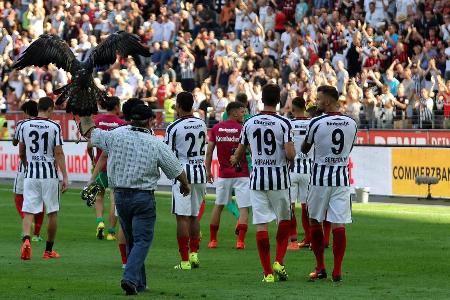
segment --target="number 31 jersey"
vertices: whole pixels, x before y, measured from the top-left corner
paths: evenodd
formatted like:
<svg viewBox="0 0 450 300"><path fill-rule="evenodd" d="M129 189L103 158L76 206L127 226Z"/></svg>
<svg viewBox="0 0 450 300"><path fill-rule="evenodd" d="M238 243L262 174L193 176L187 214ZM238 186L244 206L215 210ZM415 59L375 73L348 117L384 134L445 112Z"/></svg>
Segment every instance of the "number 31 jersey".
<svg viewBox="0 0 450 300"><path fill-rule="evenodd" d="M61 136L61 128L58 124L48 119L42 118L34 118L22 122L19 130L20 142L25 144L27 162L27 166L25 174L25 178L43 179L52 178L58 178L57 169L55 164L54 151L55 147L63 144Z"/></svg>
<svg viewBox="0 0 450 300"><path fill-rule="evenodd" d="M307 144L313 144L314 148L314 164L312 168L311 184L318 186L350 186L348 171L349 156L356 138L357 128L356 122L350 117L337 113L329 113L312 119L309 125L306 140Z"/></svg>
<svg viewBox="0 0 450 300"><path fill-rule="evenodd" d="M251 150L253 170L250 179L250 189L255 190L277 190L288 189L290 186L290 180L289 169L284 148L285 143L292 142L292 127L289 120L273 113L263 112L247 120L241 133L240 144L249 145Z"/></svg>
<svg viewBox="0 0 450 300"><path fill-rule="evenodd" d="M169 145L181 163L185 170L189 184L199 184L207 182L206 171L204 164L205 160L207 131L205 122L198 118L191 116L188 116L177 119L167 127L164 142Z"/></svg>

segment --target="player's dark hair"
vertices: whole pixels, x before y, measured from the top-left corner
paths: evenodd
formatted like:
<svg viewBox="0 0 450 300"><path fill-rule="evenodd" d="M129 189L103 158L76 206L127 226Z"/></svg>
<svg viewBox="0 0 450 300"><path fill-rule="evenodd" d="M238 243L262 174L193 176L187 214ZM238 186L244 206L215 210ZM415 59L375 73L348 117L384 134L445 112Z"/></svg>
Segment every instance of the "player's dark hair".
<svg viewBox="0 0 450 300"><path fill-rule="evenodd" d="M304 97L297 96L299 97L295 97L292 101L292 105L298 109L302 111L304 111L306 108L306 101L302 98Z"/></svg>
<svg viewBox="0 0 450 300"><path fill-rule="evenodd" d="M119 98L115 96L112 96L107 98L102 107L108 111L113 111L116 106L120 105L120 100Z"/></svg>
<svg viewBox="0 0 450 300"><path fill-rule="evenodd" d="M54 107L54 102L51 98L47 97L43 97L39 99L38 104L38 111L48 111L49 109Z"/></svg>
<svg viewBox="0 0 450 300"><path fill-rule="evenodd" d="M231 102L227 105L226 110L227 114L229 115L232 111L237 110L243 108L245 108L244 104L240 102L234 101L235 102Z"/></svg>
<svg viewBox="0 0 450 300"><path fill-rule="evenodd" d="M317 93L321 92L323 94L327 96L332 100L335 102L337 102L339 98L339 94L336 88L332 86L326 85L322 85L317 88Z"/></svg>
<svg viewBox="0 0 450 300"><path fill-rule="evenodd" d="M190 112L192 109L194 103L194 99L192 93L184 91L182 92L181 92L177 95L176 100L177 105L185 112Z"/></svg>
<svg viewBox="0 0 450 300"><path fill-rule="evenodd" d="M248 98L246 94L244 93L239 93L238 95L237 93L235 100L237 101L235 102L239 102L243 104L245 105L243 106L246 106L248 102Z"/></svg>
<svg viewBox="0 0 450 300"><path fill-rule="evenodd" d="M38 103L32 100L28 100L21 105L21 110L28 115L32 117L37 117L38 113Z"/></svg>
<svg viewBox="0 0 450 300"><path fill-rule="evenodd" d="M266 84L262 89L262 100L263 104L270 106L275 106L280 103L280 96L281 90L279 86L275 84L269 83L271 84Z"/></svg>
<svg viewBox="0 0 450 300"><path fill-rule="evenodd" d="M131 112L133 108L137 105L141 104L145 104L143 100L136 98L130 98L123 104L122 109L123 114L124 118L126 121L130 121L131 119Z"/></svg>

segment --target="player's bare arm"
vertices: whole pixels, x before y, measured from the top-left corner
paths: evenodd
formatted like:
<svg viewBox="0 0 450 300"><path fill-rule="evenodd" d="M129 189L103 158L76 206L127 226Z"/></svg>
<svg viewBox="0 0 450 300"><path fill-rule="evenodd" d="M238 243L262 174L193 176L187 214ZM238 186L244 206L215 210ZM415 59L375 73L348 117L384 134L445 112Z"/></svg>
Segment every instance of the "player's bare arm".
<svg viewBox="0 0 450 300"><path fill-rule="evenodd" d="M206 156L206 160L205 164L206 166L207 180L209 183L213 183L214 181L214 179L212 175L211 168L213 154L216 144L215 146L215 142L210 140L208 143L208 146Z"/></svg>
<svg viewBox="0 0 450 300"><path fill-rule="evenodd" d="M22 165L25 167L27 164L26 151L26 147L24 143L20 143L19 146L19 155Z"/></svg>
<svg viewBox="0 0 450 300"><path fill-rule="evenodd" d="M95 165L94 156L93 147L89 140L87 144L87 152L89 156L89 158L90 158L93 165Z"/></svg>
<svg viewBox="0 0 450 300"><path fill-rule="evenodd" d="M230 157L230 161L233 166L237 165L240 162L244 155L247 148L247 146L242 144L240 144L234 154Z"/></svg>
<svg viewBox="0 0 450 300"><path fill-rule="evenodd" d="M184 170L183 170L181 174L177 177L176 178L180 183L180 192L183 196L187 197L190 193L190 188L186 174Z"/></svg>
<svg viewBox="0 0 450 300"><path fill-rule="evenodd" d="M62 193L63 193L67 190L69 185L67 171L65 161L65 157L64 153L63 148L60 144L55 147L54 153L55 159L57 166L61 171L63 176L62 185Z"/></svg>
<svg viewBox="0 0 450 300"><path fill-rule="evenodd" d="M294 143L292 142L288 142L284 144L284 149L286 153L286 156L287 160L292 161L294 160L296 155Z"/></svg>
<svg viewBox="0 0 450 300"><path fill-rule="evenodd" d="M13 146L17 146L19 144L19 140L15 138L13 138L12 141Z"/></svg>
<svg viewBox="0 0 450 300"><path fill-rule="evenodd" d="M308 154L311 148L312 148L312 144L307 143L306 140L305 140L302 145L301 148L301 152L304 154Z"/></svg>

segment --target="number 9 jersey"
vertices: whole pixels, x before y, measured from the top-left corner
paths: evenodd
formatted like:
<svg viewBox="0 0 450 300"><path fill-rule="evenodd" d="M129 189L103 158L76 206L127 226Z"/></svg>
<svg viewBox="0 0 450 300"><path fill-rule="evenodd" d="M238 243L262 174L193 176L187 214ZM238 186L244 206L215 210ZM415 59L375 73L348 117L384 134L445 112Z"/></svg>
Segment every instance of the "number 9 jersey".
<svg viewBox="0 0 450 300"><path fill-rule="evenodd" d="M311 184L319 186L349 186L348 171L349 156L356 138L357 128L356 122L350 117L337 113L328 113L312 119L308 127L306 139L306 143L314 145L314 164L312 168Z"/></svg>
<svg viewBox="0 0 450 300"><path fill-rule="evenodd" d="M25 178L41 179L54 178L58 178L57 169L55 164L54 151L55 147L63 144L61 136L61 128L58 124L48 119L42 118L34 118L22 122L19 130L20 142L25 144L27 162L27 166L25 174Z"/></svg>
<svg viewBox="0 0 450 300"><path fill-rule="evenodd" d="M190 184L196 184L207 183L206 170L204 164L205 160L207 131L205 122L198 118L191 116L186 116L176 120L167 127L164 142L169 145L181 163L186 172L187 178Z"/></svg>

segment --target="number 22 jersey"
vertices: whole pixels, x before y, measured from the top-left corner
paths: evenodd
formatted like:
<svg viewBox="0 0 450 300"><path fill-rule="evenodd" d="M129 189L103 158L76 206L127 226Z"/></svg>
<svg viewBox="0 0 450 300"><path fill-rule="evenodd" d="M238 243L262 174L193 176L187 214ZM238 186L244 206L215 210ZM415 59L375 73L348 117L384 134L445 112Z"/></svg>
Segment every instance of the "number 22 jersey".
<svg viewBox="0 0 450 300"><path fill-rule="evenodd" d="M312 119L308 127L306 142L313 145L314 149L314 163L312 169L310 184L317 186L350 186L348 171L349 156L356 138L357 130L357 124L352 118L338 113L328 113Z"/></svg>
<svg viewBox="0 0 450 300"><path fill-rule="evenodd" d="M58 124L48 119L36 117L22 122L19 130L20 142L25 144L27 162L25 174L25 178L43 179L52 178L58 178L57 169L55 164L54 151L55 147L63 144L61 136L61 128Z"/></svg>
<svg viewBox="0 0 450 300"><path fill-rule="evenodd" d="M250 179L250 189L255 190L277 190L288 189L290 186L290 180L289 169L284 148L285 143L292 142L292 127L290 121L283 117L270 112L261 112L261 113L247 120L241 133L240 144L249 145L251 150L253 170Z"/></svg>
<svg viewBox="0 0 450 300"><path fill-rule="evenodd" d="M191 116L186 116L176 120L167 127L164 142L169 145L181 163L185 171L190 184L201 184L207 182L205 165L204 165L206 150L206 145L207 131L205 122L198 118Z"/></svg>

